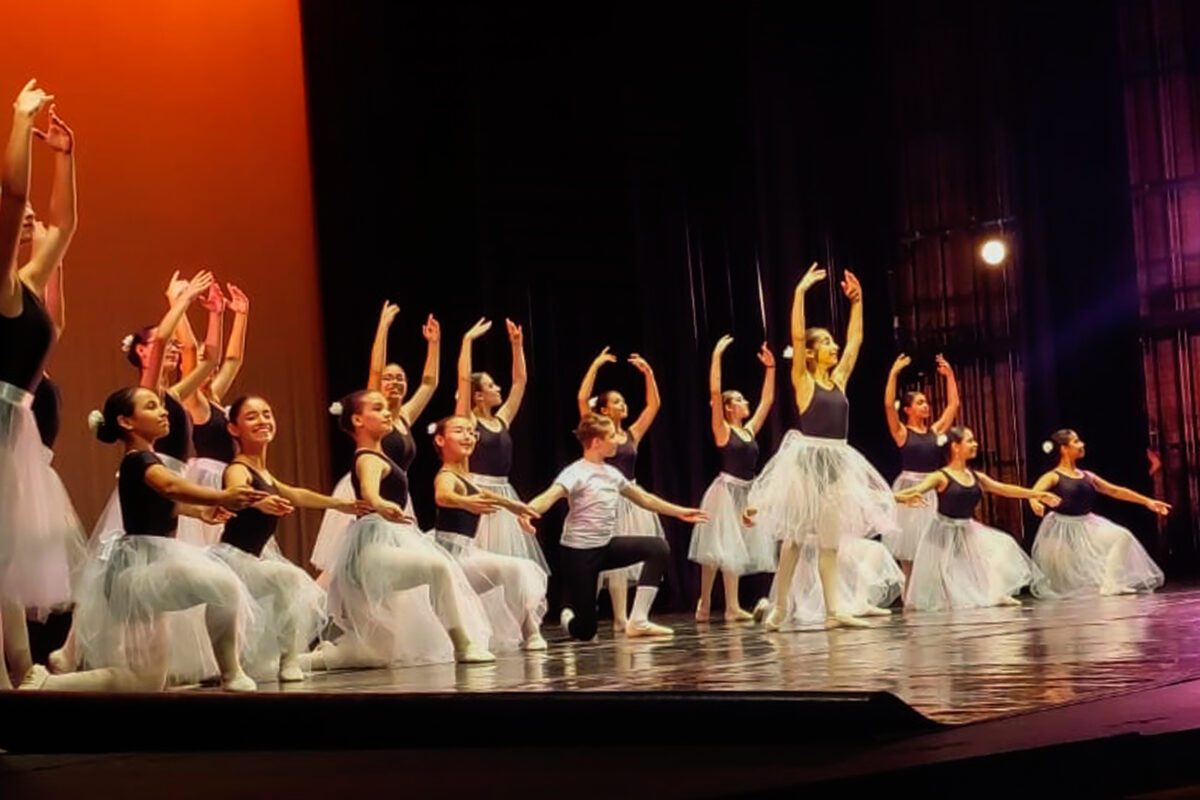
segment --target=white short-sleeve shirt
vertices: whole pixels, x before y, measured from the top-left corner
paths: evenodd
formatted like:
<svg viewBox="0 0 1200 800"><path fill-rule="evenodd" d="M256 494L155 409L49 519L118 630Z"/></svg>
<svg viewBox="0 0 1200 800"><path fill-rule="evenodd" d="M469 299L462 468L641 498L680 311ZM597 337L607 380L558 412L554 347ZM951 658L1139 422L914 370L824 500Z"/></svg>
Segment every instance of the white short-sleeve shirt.
<svg viewBox="0 0 1200 800"><path fill-rule="evenodd" d="M568 493L569 510L565 520L560 545L576 549L590 549L606 545L614 534L620 493L630 482L614 467L606 463L597 463L581 459L566 467L553 482L563 487Z"/></svg>

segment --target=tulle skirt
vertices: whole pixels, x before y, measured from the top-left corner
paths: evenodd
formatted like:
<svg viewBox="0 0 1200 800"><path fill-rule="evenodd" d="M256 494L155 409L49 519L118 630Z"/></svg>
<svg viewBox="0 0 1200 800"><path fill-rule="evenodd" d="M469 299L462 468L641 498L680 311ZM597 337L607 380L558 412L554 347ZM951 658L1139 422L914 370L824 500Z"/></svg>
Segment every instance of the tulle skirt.
<svg viewBox="0 0 1200 800"><path fill-rule="evenodd" d="M937 514L930 524L921 540L914 558L905 600L906 607L927 611L941 611L994 606L1020 592L1023 587L1044 582L1044 575L1010 535L970 519L954 519Z"/></svg>
<svg viewBox="0 0 1200 800"><path fill-rule="evenodd" d="M452 555L462 568L477 593L485 593L498 586L502 589L509 617L524 629L535 630L539 628L547 609L547 573L531 560L487 551L479 547L475 539L447 531L435 531L435 540Z"/></svg>
<svg viewBox="0 0 1200 800"><path fill-rule="evenodd" d="M912 561L921 538L933 518L937 513L937 491L932 489L921 496L926 504L921 507L897 506L898 527L893 531L883 535L882 540L895 559L903 561ZM927 474L904 471L900 474L893 484L893 492L899 492L919 484L926 478Z"/></svg>
<svg viewBox="0 0 1200 800"><path fill-rule="evenodd" d="M844 539L837 551L837 586L834 594L836 607L827 609L820 571L820 555L822 548L819 537L811 534L798 543L799 555L796 568L789 586L784 587L781 631L823 629L829 613L853 616L861 616L872 608L886 608L902 595L904 584L903 573L884 545L872 539ZM779 585L773 585L772 596L780 598ZM777 573L776 584L781 577Z"/></svg>
<svg viewBox="0 0 1200 800"><path fill-rule="evenodd" d="M752 484L747 504L757 509L756 523L766 534L783 541L804 542L810 534L818 536L821 548L834 549L843 539L893 534L897 527L896 506L891 488L868 461L845 441L806 436L793 429L786 434L779 448Z"/></svg>
<svg viewBox="0 0 1200 800"><path fill-rule="evenodd" d="M1129 530L1099 515L1070 516L1049 512L1041 522L1032 549L1033 559L1046 577L1046 585L1055 596L1074 597L1111 593L1121 589L1152 591L1164 583L1164 574ZM1043 597L1045 586L1035 586L1035 594Z"/></svg>
<svg viewBox="0 0 1200 800"><path fill-rule="evenodd" d="M251 594L235 572L209 551L168 537L133 535L114 538L103 557L90 558L80 583L74 618L74 631L82 663L90 668L126 667L140 674L166 669L168 683L193 683L219 674L211 638L231 634L230 626L236 625L239 654L258 636L262 617Z"/></svg>
<svg viewBox="0 0 1200 800"><path fill-rule="evenodd" d="M335 509L328 509L324 513L313 550L309 560L315 567L324 572L329 571L332 567L334 559L342 545L344 536L350 525L355 521L355 517ZM351 500L355 498L352 482L351 474L347 473L337 483L331 495L338 499ZM412 503L410 494L404 512L415 519Z"/></svg>
<svg viewBox="0 0 1200 800"><path fill-rule="evenodd" d="M83 533L73 507L61 481L54 473L39 435L31 408L34 395L10 384L0 381L0 597L23 606L38 619L44 619L50 611L68 606L72 598L72 569L82 563Z"/></svg>
<svg viewBox="0 0 1200 800"><path fill-rule="evenodd" d="M454 659L454 649L446 630L460 627L474 643L499 651L517 648L521 636L509 614L502 586L478 595L460 566L431 536L420 532L415 526L392 523L373 513L355 521L344 533L339 550L332 560L328 599L329 613L356 648L364 649L381 662L401 665L449 662ZM494 630L493 619L507 622L507 629Z"/></svg>
<svg viewBox="0 0 1200 800"><path fill-rule="evenodd" d="M244 584L254 599L261 613L261 619L241 658L246 671L254 678L271 678L278 672L281 654L301 654L319 634L327 621L326 594L305 571L284 558L276 548L265 548L260 558L231 545L219 543L211 547L212 554L228 565Z"/></svg>
<svg viewBox="0 0 1200 800"><path fill-rule="evenodd" d="M694 525L688 556L691 561L739 575L763 572L775 572L777 542L760 526L746 527L741 522L742 513L746 507L752 481L739 479L722 471L707 489L700 506L709 516L709 521Z"/></svg>
<svg viewBox="0 0 1200 800"><path fill-rule="evenodd" d="M224 528L223 524L211 524L193 517L179 517L176 537L182 541L200 546L210 546L220 542ZM227 464L213 459L205 458L194 458L187 462L184 478L207 488L219 490L223 488L223 475Z"/></svg>
<svg viewBox="0 0 1200 800"><path fill-rule="evenodd" d="M665 539L665 533L660 519L658 515L634 503L623 495L619 495L618 500L614 535L623 536L654 536ZM639 562L628 566L600 573L600 582L602 586L605 581L622 580L628 583L636 584L640 578L643 564Z"/></svg>
<svg viewBox="0 0 1200 800"><path fill-rule="evenodd" d="M475 545L485 551L502 555L527 559L535 563L544 573L549 574L548 563L536 537L522 531L517 517L505 510L499 510L492 513L481 516L475 539ZM507 478L474 474L469 477L475 486L519 503L520 499Z"/></svg>

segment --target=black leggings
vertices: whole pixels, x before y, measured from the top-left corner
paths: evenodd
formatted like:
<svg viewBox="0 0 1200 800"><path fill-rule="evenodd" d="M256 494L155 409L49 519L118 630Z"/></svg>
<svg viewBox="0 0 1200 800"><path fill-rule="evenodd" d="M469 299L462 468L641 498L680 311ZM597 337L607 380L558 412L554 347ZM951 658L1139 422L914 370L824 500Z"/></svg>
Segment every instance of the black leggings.
<svg viewBox="0 0 1200 800"><path fill-rule="evenodd" d="M594 548L580 549L565 547L561 549L562 559L561 566L566 584L568 605L576 615L568 625L569 634L576 639L589 640L595 635L597 627L596 589L600 572L645 562L637 585L657 588L666 570L670 551L666 540L655 536L615 536L606 545Z"/></svg>

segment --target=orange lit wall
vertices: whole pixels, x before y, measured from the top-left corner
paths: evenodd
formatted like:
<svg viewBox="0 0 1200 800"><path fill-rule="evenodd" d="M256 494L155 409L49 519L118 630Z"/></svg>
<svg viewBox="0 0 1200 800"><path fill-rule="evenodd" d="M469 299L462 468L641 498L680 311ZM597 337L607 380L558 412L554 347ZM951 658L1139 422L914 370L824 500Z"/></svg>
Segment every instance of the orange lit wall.
<svg viewBox="0 0 1200 800"><path fill-rule="evenodd" d="M0 107L6 108L25 80L32 77L56 95L59 112L76 131L80 219L78 233L66 260L67 329L48 366L64 393L63 423L55 462L89 531L112 487L119 448L99 445L86 429L85 416L112 390L137 380L118 344L134 327L158 321L165 309L163 289L172 269L212 268L220 280L238 283L252 298L247 362L231 395L250 390L271 400L280 419L280 437L269 459L281 480L328 488L326 401L314 245L299 13L296 0L61 0L54 3L9 3L0 12ZM319 520L311 513L281 530L281 545L294 558L310 549ZM46 205L52 166L45 149L35 143L34 203ZM192 313L192 324L203 337L204 313L197 306ZM0 124L7 138L8 112Z"/></svg>

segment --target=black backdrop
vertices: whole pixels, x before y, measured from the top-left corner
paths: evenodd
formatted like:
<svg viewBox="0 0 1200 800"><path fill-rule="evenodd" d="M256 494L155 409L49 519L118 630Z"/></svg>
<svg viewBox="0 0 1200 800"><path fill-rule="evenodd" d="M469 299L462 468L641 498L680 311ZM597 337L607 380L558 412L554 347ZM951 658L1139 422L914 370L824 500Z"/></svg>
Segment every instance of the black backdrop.
<svg viewBox="0 0 1200 800"><path fill-rule="evenodd" d="M1003 68L971 97L945 97L970 117L990 91L1001 97L1011 139L1010 168L1018 176L1024 346L1031 370L1026 395L1030 452L1049 430L1065 423L1079 428L1095 443L1091 467L1112 479L1144 487L1144 425L1136 333L1136 302L1113 14L1107 3L999 4L985 18L954 3L917 2L911 15L891 4L847 3L820 10L745 4L534 8L505 4L379 5L302 2L330 397L362 386L378 308L385 297L401 304L390 351L415 380L424 358L419 323L432 310L444 334L441 387L417 431L452 408L454 364L462 331L483 314L498 325L476 348L476 364L508 386L509 361L504 316L525 325L531 387L516 423L514 484L524 497L544 487L579 451L572 437L577 381L600 347L643 354L656 370L665 406L640 451L640 482L669 499L696 503L716 470L705 388L711 344L726 331L738 339L725 358L726 384L757 398L762 373L753 351L766 338L778 355L787 342L787 316L793 283L811 260L858 271L865 288L867 342L851 387L851 441L888 473L896 462L878 407L883 379L895 353L888 269L898 254L896 141L919 132L897 127L891 110L892 46L920 26L935 24L945 37L974 36L978 23L999 26L986 40ZM675 565L661 603L680 610L694 603L698 572L686 560L688 528L668 521ZM432 522L429 486L436 461L427 438L418 433L421 452L411 474L421 522ZM769 454L795 416L782 358L778 399L761 444ZM620 388L636 413L642 406L641 375L623 363L605 368L597 388ZM846 307L832 282L808 304L811 319L843 329ZM562 509L539 526L553 567ZM345 471L350 447L331 427L337 472ZM762 581L746 581L745 601L765 588Z"/></svg>

